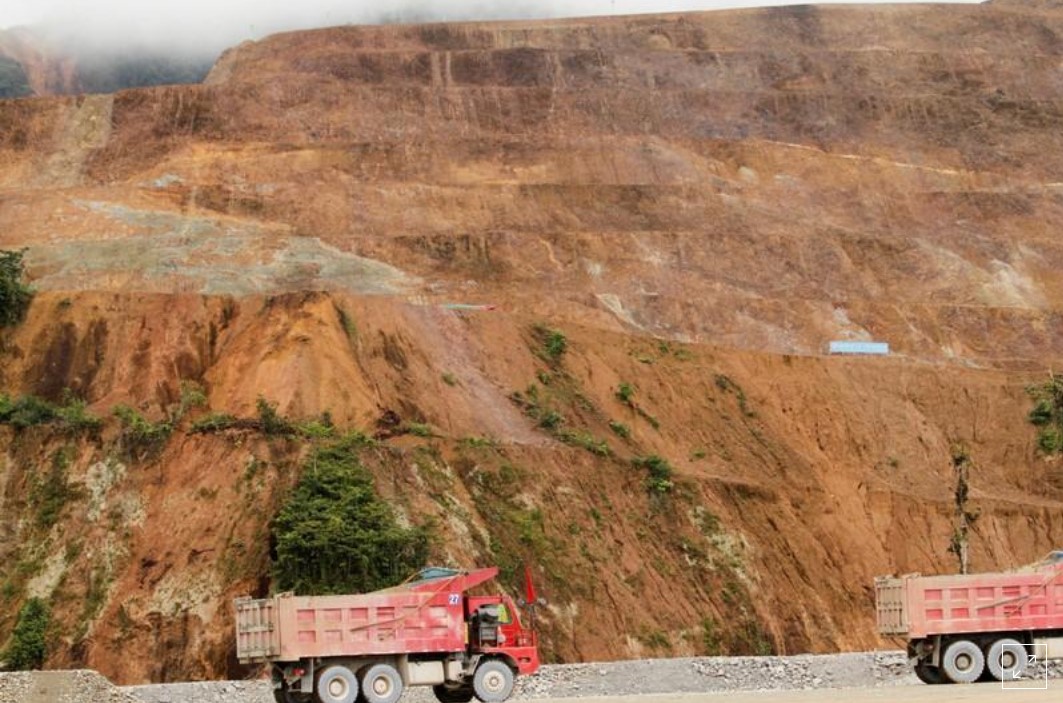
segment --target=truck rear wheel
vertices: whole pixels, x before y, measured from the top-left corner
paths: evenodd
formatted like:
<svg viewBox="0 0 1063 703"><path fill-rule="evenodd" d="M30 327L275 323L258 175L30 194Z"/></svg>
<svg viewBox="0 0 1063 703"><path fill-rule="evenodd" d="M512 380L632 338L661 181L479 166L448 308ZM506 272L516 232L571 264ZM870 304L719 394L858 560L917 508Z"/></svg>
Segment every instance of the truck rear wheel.
<svg viewBox="0 0 1063 703"><path fill-rule="evenodd" d="M362 694L368 703L397 703L403 692L403 680L395 667L387 663L379 663L369 667L361 677Z"/></svg>
<svg viewBox="0 0 1063 703"><path fill-rule="evenodd" d="M945 649L941 659L941 668L947 678L954 683L973 683L982 675L985 664L985 657L981 649L973 641L961 639L950 643Z"/></svg>
<svg viewBox="0 0 1063 703"><path fill-rule="evenodd" d="M927 685L935 685L949 683L944 673L940 668L921 662L914 667L914 671L918 679Z"/></svg>
<svg viewBox="0 0 1063 703"><path fill-rule="evenodd" d="M482 662L477 668L473 678L473 689L477 698L484 703L501 703L509 698L514 686L514 674L512 669L505 663L496 659L489 659Z"/></svg>
<svg viewBox="0 0 1063 703"><path fill-rule="evenodd" d="M433 692L440 703L469 703L472 699L474 695L473 689L467 686L457 687L450 687L440 684L433 686Z"/></svg>
<svg viewBox="0 0 1063 703"><path fill-rule="evenodd" d="M333 665L324 669L318 674L315 689L316 700L320 703L354 703L359 694L359 687L357 679L353 672L345 666L339 665Z"/></svg>
<svg viewBox="0 0 1063 703"><path fill-rule="evenodd" d="M987 650L985 656L986 660L985 664L987 672L997 681L1009 680L1018 678L1025 670L1027 662L1027 653L1025 647L1019 642L1012 638L1002 638L992 643Z"/></svg>

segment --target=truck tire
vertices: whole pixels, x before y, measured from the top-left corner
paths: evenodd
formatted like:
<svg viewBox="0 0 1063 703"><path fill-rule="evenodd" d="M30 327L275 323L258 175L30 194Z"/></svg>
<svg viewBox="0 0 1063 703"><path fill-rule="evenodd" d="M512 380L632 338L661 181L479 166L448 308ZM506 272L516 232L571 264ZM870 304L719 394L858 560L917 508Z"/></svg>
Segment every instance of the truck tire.
<svg viewBox="0 0 1063 703"><path fill-rule="evenodd" d="M332 665L324 669L318 674L315 687L315 696L318 703L354 703L359 693L358 681L353 672L345 666L339 665Z"/></svg>
<svg viewBox="0 0 1063 703"><path fill-rule="evenodd" d="M959 639L949 643L942 654L941 663L941 668L947 678L954 683L973 683L982 675L985 664L985 657L981 649L971 640Z"/></svg>
<svg viewBox="0 0 1063 703"><path fill-rule="evenodd" d="M993 642L988 648L985 655L985 664L987 672L997 681L1010 680L1019 677L1025 671L1027 663L1027 653L1025 647L1018 641L1012 638L1003 638Z"/></svg>
<svg viewBox="0 0 1063 703"><path fill-rule="evenodd" d="M378 663L369 667L361 676L361 687L362 693L367 703L396 703L402 695L404 687L403 681L397 669L389 663Z"/></svg>
<svg viewBox="0 0 1063 703"><path fill-rule="evenodd" d="M450 687L440 684L433 686L433 692L440 703L469 703L472 699L474 695L473 689L467 686L457 687Z"/></svg>
<svg viewBox="0 0 1063 703"><path fill-rule="evenodd" d="M483 661L477 668L473 678L473 689L476 697L484 703L501 703L509 698L514 686L514 672L506 663L496 659L489 659Z"/></svg>
<svg viewBox="0 0 1063 703"><path fill-rule="evenodd" d="M944 673L940 668L924 663L918 663L914 668L914 672L919 680L928 685L935 685L948 683L948 679L946 678Z"/></svg>

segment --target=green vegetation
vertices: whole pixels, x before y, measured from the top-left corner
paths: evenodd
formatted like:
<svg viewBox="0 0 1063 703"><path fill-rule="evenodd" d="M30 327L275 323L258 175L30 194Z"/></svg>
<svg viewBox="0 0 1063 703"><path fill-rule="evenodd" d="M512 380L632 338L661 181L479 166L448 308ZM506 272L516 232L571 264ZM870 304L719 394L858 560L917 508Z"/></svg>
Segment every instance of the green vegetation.
<svg viewBox="0 0 1063 703"><path fill-rule="evenodd" d="M626 439L631 437L631 431L629 427L623 423L616 421L610 421L609 424L610 429L618 436Z"/></svg>
<svg viewBox="0 0 1063 703"><path fill-rule="evenodd" d="M453 373L449 372L444 372L441 377L443 382L449 386L453 387L459 385L459 382L457 378Z"/></svg>
<svg viewBox="0 0 1063 703"><path fill-rule="evenodd" d="M535 352L550 364L555 366L561 362L562 358L568 347L567 339L563 332L548 327L542 324L538 324L533 327L533 336L541 347Z"/></svg>
<svg viewBox="0 0 1063 703"><path fill-rule="evenodd" d="M298 435L306 439L326 439L336 436L336 429L334 425L330 414L326 410L319 419L311 419L300 422L296 424L296 431Z"/></svg>
<svg viewBox="0 0 1063 703"><path fill-rule="evenodd" d="M177 407L172 409L171 414L171 424L176 426L185 415L191 410L195 408L204 408L207 404L207 400L206 393L202 386L193 381L185 380L180 381L180 392L179 401Z"/></svg>
<svg viewBox="0 0 1063 703"><path fill-rule="evenodd" d="M13 399L5 394L0 394L0 424L6 424L21 430L40 425L58 424L67 434L75 436L82 434L97 434L102 426L102 421L87 410L86 403L67 391L64 395L63 405L57 406L37 396L27 395Z"/></svg>
<svg viewBox="0 0 1063 703"><path fill-rule="evenodd" d="M703 618L701 625L701 631L702 654L706 656L719 656L724 654L718 625L712 616Z"/></svg>
<svg viewBox="0 0 1063 703"><path fill-rule="evenodd" d="M42 599L34 597L27 600L19 611L9 647L5 650L3 658L11 670L33 670L42 668L47 652L46 636L51 620L50 608Z"/></svg>
<svg viewBox="0 0 1063 703"><path fill-rule="evenodd" d="M0 99L16 98L29 96L33 94L29 84L27 76L22 65L13 59L5 56L0 56Z"/></svg>
<svg viewBox="0 0 1063 703"><path fill-rule="evenodd" d="M74 637L74 642L79 642L85 639L92 621L98 617L106 602L112 579L108 569L101 565L96 565L89 576L87 587L82 603L82 607Z"/></svg>
<svg viewBox="0 0 1063 703"><path fill-rule="evenodd" d="M365 444L363 438L352 435L329 445L315 449L307 460L302 478L275 520L272 530L276 545L276 560L273 564L273 586L276 591L293 590L304 595L370 591L394 585L424 564L428 555L429 529L422 527L404 528L399 525L390 506L377 495L371 477L359 462L357 450Z"/></svg>
<svg viewBox="0 0 1063 703"><path fill-rule="evenodd" d="M564 418L560 413L552 409L542 411L538 419L538 427L549 430L556 430L560 428L564 422Z"/></svg>
<svg viewBox="0 0 1063 703"><path fill-rule="evenodd" d="M73 446L64 446L53 455L51 465L47 473L32 477L28 497L30 506L33 510L35 525L44 532L50 529L59 519L66 504L80 495L80 491L67 481L67 470L75 452Z"/></svg>
<svg viewBox="0 0 1063 703"><path fill-rule="evenodd" d="M476 436L469 436L461 439L459 444L462 446L472 448L493 448L497 446L498 441L490 437Z"/></svg>
<svg viewBox="0 0 1063 703"><path fill-rule="evenodd" d="M510 584L517 580L522 565L532 555L532 561L549 574L555 574L558 561L566 551L565 544L547 534L545 516L539 507L531 505L522 491L528 484L528 474L522 467L504 461L497 469L489 468L483 460L473 460L468 457L461 457L453 465L466 485L480 515L488 526L489 541L483 545L490 553L490 561L499 567L501 583Z"/></svg>
<svg viewBox="0 0 1063 703"><path fill-rule="evenodd" d="M1063 377L1050 373L1048 380L1041 384L1028 387L1027 392L1033 399L1035 404L1028 416L1029 421L1038 427L1038 446L1045 454L1054 454L1063 452Z"/></svg>
<svg viewBox="0 0 1063 703"><path fill-rule="evenodd" d="M670 639L667 633L661 630L653 630L640 634L637 638L639 642L653 650L670 650L672 646Z"/></svg>
<svg viewBox="0 0 1063 703"><path fill-rule="evenodd" d="M561 429L557 434L558 439L569 445L582 448L598 456L608 456L612 453L610 448L605 440L599 439L586 432L568 429Z"/></svg>
<svg viewBox="0 0 1063 703"><path fill-rule="evenodd" d="M632 460L633 467L645 470L648 475L645 481L645 485L650 494L661 495L668 495L674 488L673 469L667 460L657 455L650 455L642 457L637 457Z"/></svg>
<svg viewBox="0 0 1063 703"><path fill-rule="evenodd" d="M257 417L241 418L224 412L210 412L192 422L189 429L190 434L213 434L231 430L238 431L259 432L267 436L290 438L298 437L309 440L319 440L335 438L338 433L330 413L326 410L320 417L294 421L280 414L277 410L277 405L260 396L256 402Z"/></svg>
<svg viewBox="0 0 1063 703"><path fill-rule="evenodd" d="M75 436L82 434L97 435L103 426L102 420L88 411L86 402L67 391L64 395L64 404L55 409L56 418L67 433Z"/></svg>
<svg viewBox="0 0 1063 703"><path fill-rule="evenodd" d="M654 429L659 429L660 424L657 418L643 409L635 400L636 389L633 384L626 382L621 382L618 386L614 396L620 401L636 412L639 416L646 420Z"/></svg>
<svg viewBox="0 0 1063 703"><path fill-rule="evenodd" d="M419 437L426 438L430 438L438 436L429 424L409 421L403 424L403 427L406 433Z"/></svg>
<svg viewBox="0 0 1063 703"><path fill-rule="evenodd" d="M239 421L235 416L225 413L211 412L193 422L190 428L190 433L195 434L207 434L219 432L236 427Z"/></svg>
<svg viewBox="0 0 1063 703"><path fill-rule="evenodd" d="M33 395L22 396L14 400L5 394L0 394L0 424L7 424L19 429L24 429L53 422L56 418L56 408L46 401Z"/></svg>
<svg viewBox="0 0 1063 703"><path fill-rule="evenodd" d="M125 451L131 456L138 458L143 458L159 451L166 443L174 429L174 425L169 421L152 422L141 415L137 410L125 405L116 405L111 412L120 421L122 429L121 438Z"/></svg>
<svg viewBox="0 0 1063 703"><path fill-rule="evenodd" d="M17 251L8 251L0 250L0 328L15 325L22 321L34 294L32 289L24 283L24 267L23 260L25 249Z"/></svg>
<svg viewBox="0 0 1063 703"><path fill-rule="evenodd" d="M270 402L260 395L256 402L256 409L258 414L259 430L267 436L290 436L297 433L296 427L288 419L277 412L277 404Z"/></svg>
<svg viewBox="0 0 1063 703"><path fill-rule="evenodd" d="M738 402L739 408L743 415L749 418L756 418L756 412L749 407L747 398L742 388L729 377L723 374L716 374L715 381L717 388L726 393L734 393Z"/></svg>

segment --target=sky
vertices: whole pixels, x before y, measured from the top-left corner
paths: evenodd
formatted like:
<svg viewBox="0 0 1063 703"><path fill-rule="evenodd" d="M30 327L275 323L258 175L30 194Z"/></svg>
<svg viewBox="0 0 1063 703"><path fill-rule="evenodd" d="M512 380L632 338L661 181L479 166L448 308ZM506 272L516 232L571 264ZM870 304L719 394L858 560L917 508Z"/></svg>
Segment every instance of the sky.
<svg viewBox="0 0 1063 703"><path fill-rule="evenodd" d="M65 31L91 43L113 44L117 37L136 45L200 47L211 50L285 30L402 19L414 21L555 17L702 10L795 3L785 0L281 0L0 0L0 29L29 24L61 24Z"/></svg>

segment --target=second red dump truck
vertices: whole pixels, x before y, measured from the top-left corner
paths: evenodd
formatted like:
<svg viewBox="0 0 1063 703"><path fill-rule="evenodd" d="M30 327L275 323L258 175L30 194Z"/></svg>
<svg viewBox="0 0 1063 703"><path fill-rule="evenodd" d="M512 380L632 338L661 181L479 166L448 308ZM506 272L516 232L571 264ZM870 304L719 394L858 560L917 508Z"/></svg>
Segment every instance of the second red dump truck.
<svg viewBox="0 0 1063 703"><path fill-rule="evenodd" d="M271 663L277 703L352 703L360 696L369 703L396 703L407 686L431 685L438 700L444 703L465 703L475 697L486 703L501 703L511 695L516 675L533 674L539 667L536 634L522 626L515 603L506 595L474 596L465 592L497 576L497 567L468 572L443 569L425 569L416 580L392 588L359 595L299 596L288 593L265 599L240 598L236 602L237 655L241 663Z"/></svg>
<svg viewBox="0 0 1063 703"><path fill-rule="evenodd" d="M1020 678L1030 663L1050 659L1063 659L1063 551L1055 551L1039 563L1010 572L963 575L885 577L876 579L876 606L879 632L884 635L905 637L916 675L925 683L969 683L979 680L1003 680Z"/></svg>

